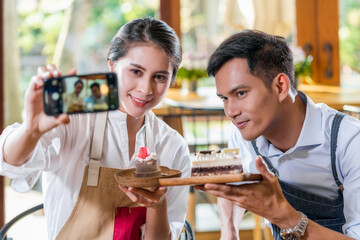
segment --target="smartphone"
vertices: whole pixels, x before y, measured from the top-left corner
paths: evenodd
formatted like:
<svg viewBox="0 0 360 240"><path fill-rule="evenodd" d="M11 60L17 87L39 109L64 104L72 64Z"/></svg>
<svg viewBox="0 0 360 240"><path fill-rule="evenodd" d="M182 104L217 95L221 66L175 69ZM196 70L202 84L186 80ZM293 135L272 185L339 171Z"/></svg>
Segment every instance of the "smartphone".
<svg viewBox="0 0 360 240"><path fill-rule="evenodd" d="M43 89L43 98L44 110L47 115L55 116L64 113L72 114L79 113L87 113L115 110L119 109L118 83L116 73L95 73L97 74L77 75L73 75L57 77L45 79Z"/></svg>

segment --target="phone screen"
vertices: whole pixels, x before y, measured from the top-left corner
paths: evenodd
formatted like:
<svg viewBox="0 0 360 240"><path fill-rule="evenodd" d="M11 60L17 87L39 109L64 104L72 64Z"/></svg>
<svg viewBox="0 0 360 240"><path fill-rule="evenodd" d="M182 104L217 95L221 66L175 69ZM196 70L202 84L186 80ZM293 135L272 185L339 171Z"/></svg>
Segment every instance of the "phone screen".
<svg viewBox="0 0 360 240"><path fill-rule="evenodd" d="M43 91L44 99L44 110L47 115L57 115L63 113L84 113L104 111L115 110L119 108L118 87L116 73L99 73L97 74L62 76L62 77L46 79L44 85Z"/></svg>

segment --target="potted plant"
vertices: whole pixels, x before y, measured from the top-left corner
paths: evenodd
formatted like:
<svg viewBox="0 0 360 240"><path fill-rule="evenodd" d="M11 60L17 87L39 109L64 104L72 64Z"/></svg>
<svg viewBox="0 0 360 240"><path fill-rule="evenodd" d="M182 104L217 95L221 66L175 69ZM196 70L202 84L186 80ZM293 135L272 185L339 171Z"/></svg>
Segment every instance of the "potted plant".
<svg viewBox="0 0 360 240"><path fill-rule="evenodd" d="M200 80L207 77L206 67L207 65L207 54L201 53L196 53L186 52L183 54L183 58L181 66L178 71L177 75L177 79L180 80L182 87L186 89L190 92L196 92L199 80Z"/></svg>
<svg viewBox="0 0 360 240"><path fill-rule="evenodd" d="M293 53L294 62L295 78L295 82L296 88L300 83L309 84L314 84L314 82L311 77L311 72L312 74L311 67L311 63L313 59L314 58L310 55L306 55L302 48L300 47L293 47L295 48L291 48L291 49Z"/></svg>

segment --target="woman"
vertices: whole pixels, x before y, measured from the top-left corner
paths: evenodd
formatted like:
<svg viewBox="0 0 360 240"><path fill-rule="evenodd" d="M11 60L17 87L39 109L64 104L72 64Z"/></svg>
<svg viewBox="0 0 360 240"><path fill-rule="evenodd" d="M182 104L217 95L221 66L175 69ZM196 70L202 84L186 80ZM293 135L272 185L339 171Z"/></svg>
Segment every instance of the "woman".
<svg viewBox="0 0 360 240"><path fill-rule="evenodd" d="M74 91L71 93L65 94L64 99L65 110L66 108L67 110L66 112L70 113L71 112L80 112L84 111L83 102L83 98L81 95L84 85L84 83L79 78L74 84Z"/></svg>
<svg viewBox="0 0 360 240"><path fill-rule="evenodd" d="M182 171L183 176L189 176L190 167L189 154L186 143L180 135L155 116L151 111L163 98L172 80L174 80L181 60L181 45L173 29L161 21L149 18L134 20L124 25L112 39L108 53L108 70L116 72L120 83L120 109L106 114L85 114L71 115L63 114L56 117L45 116L42 105L42 86L45 78L61 75L54 65L38 67L38 75L33 77L26 94L26 109L27 117L23 123L7 127L0 139L0 173L13 179L12 186L17 191L26 191L31 189L42 172L45 213L47 219L49 239L115 239L139 239L141 233L145 239L177 239L185 220L187 193L187 187L157 188L152 192L141 189L118 187L113 176L117 169L131 168L135 166L136 159L134 155L142 146L152 146L161 165Z"/></svg>

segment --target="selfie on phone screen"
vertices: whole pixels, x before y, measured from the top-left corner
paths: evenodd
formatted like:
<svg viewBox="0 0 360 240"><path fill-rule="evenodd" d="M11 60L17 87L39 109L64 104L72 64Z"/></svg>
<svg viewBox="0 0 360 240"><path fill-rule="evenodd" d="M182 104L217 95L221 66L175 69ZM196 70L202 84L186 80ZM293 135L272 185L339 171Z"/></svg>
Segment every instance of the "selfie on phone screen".
<svg viewBox="0 0 360 240"><path fill-rule="evenodd" d="M118 109L117 82L116 75L112 73L108 73L104 74L78 75L47 79L44 86L44 104L45 112L49 115L54 115L62 113L83 113L103 111L114 110Z"/></svg>

